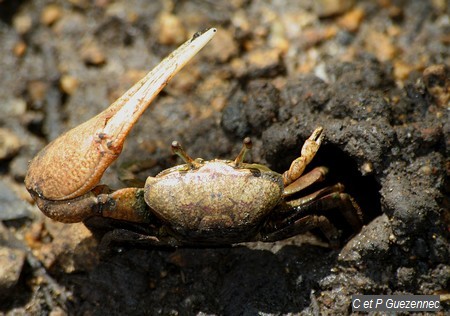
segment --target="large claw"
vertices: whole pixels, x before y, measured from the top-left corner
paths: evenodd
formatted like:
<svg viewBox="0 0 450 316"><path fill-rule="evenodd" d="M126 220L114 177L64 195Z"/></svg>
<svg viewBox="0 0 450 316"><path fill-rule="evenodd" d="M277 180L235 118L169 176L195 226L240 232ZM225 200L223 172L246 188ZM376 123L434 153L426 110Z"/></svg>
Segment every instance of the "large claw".
<svg viewBox="0 0 450 316"><path fill-rule="evenodd" d="M100 180L104 172L108 167L120 154L126 137L135 123L153 100L175 74L202 48L210 41L217 29L210 29L202 34L197 34L171 54L104 111L88 121L67 132L49 144L30 162L25 181L26 188L36 200L64 201L77 198L92 190Z"/></svg>

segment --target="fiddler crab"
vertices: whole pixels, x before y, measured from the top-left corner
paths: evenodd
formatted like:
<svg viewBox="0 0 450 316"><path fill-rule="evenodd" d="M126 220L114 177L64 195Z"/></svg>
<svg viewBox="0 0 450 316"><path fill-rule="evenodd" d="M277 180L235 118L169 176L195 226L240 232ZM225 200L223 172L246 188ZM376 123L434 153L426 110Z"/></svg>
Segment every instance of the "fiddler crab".
<svg viewBox="0 0 450 316"><path fill-rule="evenodd" d="M176 141L172 143L173 152L184 160L185 164L173 167L147 179L144 188L125 188L114 191L103 185L98 184L104 172L120 154L126 137L140 116L172 77L202 48L211 40L217 29L212 28L203 33L198 33L171 54L109 107L95 117L67 132L47 145L30 163L25 180L26 188L44 214L57 221L68 223L85 221L93 217L103 217L137 224L148 229L145 234L137 233L153 245L177 246L188 245L221 245L252 241L272 242L283 239L317 228L321 230L332 246L339 244L340 233L326 216L328 210L338 209L356 233L362 226L362 216L359 207L349 195L343 192L343 186L339 184L325 188L298 198L299 192L323 179L327 171L326 167L318 167L302 176L304 170L318 150L323 138L323 129L319 126L304 143L300 155L282 175L263 165L244 162L244 156L251 147L251 140L246 137L241 151L235 160L215 160L192 159Z"/></svg>

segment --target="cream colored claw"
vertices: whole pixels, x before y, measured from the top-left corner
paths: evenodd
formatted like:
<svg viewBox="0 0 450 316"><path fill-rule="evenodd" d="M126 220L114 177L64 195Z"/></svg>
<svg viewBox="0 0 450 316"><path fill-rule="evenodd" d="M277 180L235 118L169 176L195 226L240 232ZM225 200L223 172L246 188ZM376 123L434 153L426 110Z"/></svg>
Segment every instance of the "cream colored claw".
<svg viewBox="0 0 450 316"><path fill-rule="evenodd" d="M302 147L301 156L294 160L291 165L288 171L283 173L283 180L285 187L287 186L299 178L303 173L306 167L311 161L314 157L318 150L323 139L323 127L319 127L314 130L311 136L307 139Z"/></svg>
<svg viewBox="0 0 450 316"><path fill-rule="evenodd" d="M35 199L53 200L60 201L72 199L83 195L95 187L108 167L119 155L126 137L138 119L158 94L175 74L211 40L217 30L213 28L195 35L166 58L115 102L97 116L67 132L49 144L30 162L25 182L27 188Z"/></svg>

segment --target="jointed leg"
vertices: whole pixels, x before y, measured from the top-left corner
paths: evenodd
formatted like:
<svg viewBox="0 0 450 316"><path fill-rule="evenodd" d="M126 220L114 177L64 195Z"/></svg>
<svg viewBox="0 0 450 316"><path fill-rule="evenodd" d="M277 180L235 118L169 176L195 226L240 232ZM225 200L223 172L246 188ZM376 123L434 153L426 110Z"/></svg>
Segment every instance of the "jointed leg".
<svg viewBox="0 0 450 316"><path fill-rule="evenodd" d="M142 188L127 188L115 191L111 191L107 186L101 185L92 189L91 191L80 197L64 201L53 201L44 199L37 196L35 198L37 205L46 216L58 221L68 223L80 222L94 216L106 217L140 223L145 223L149 221L149 209L144 200Z"/></svg>
<svg viewBox="0 0 450 316"><path fill-rule="evenodd" d="M126 229L115 229L106 233L102 238L99 247L100 251L107 253L110 249L112 245L120 245L122 244L138 246L140 245L146 248L151 247L179 247L188 245L179 240L174 237L169 235L159 236L159 232L155 232L154 236L147 232L144 234L136 232Z"/></svg>
<svg viewBox="0 0 450 316"><path fill-rule="evenodd" d="M322 166L321 167L317 167L305 174L300 177L288 186L284 188L283 196L286 197L294 194L312 185L312 184L320 182L324 180L327 173L328 173L328 169Z"/></svg>
<svg viewBox="0 0 450 316"><path fill-rule="evenodd" d="M301 234L311 230L317 228L323 233L329 242L330 246L334 248L339 247L339 239L340 235L339 232L334 225L330 222L328 218L322 215L308 215L297 220L293 223L283 228L266 234L261 237L261 241L268 242L272 242L280 240Z"/></svg>
<svg viewBox="0 0 450 316"><path fill-rule="evenodd" d="M125 188L109 193L99 194L97 197L98 203L97 207L99 216L122 220L139 223L148 223L150 220L150 211L144 199L144 189L140 188Z"/></svg>
<svg viewBox="0 0 450 316"><path fill-rule="evenodd" d="M306 140L302 148L301 152L301 156L294 160L289 168L290 169L283 173L283 180L285 187L286 187L293 182L299 178L302 174L305 168L311 161L315 155L319 148L323 138L323 127L319 127L314 130L312 135Z"/></svg>
<svg viewBox="0 0 450 316"><path fill-rule="evenodd" d="M261 239L265 241L272 241L290 237L304 232L314 228L319 228L327 238L332 246L338 237L338 231L334 225L323 215L314 215L321 212L322 214L327 211L337 208L355 232L359 231L362 225L362 214L358 205L350 195L343 193L344 187L341 183L328 187L301 198L286 202L266 225L266 231L264 235Z"/></svg>

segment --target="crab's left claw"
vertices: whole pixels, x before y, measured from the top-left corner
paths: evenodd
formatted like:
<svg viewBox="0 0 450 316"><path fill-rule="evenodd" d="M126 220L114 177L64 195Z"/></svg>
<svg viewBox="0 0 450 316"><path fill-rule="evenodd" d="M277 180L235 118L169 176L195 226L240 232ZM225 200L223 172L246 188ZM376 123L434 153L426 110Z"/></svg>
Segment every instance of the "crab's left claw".
<svg viewBox="0 0 450 316"><path fill-rule="evenodd" d="M49 144L30 162L29 167L25 180L26 187L41 208L41 201L61 201L75 200L91 191L97 185L106 169L119 155L126 137L135 123L152 101L176 73L202 48L210 41L217 29L210 29L202 34L197 34L181 46L164 60L109 107L95 117L67 132ZM76 221L84 219L85 215L81 214L71 219L66 220L67 214L46 214L61 221Z"/></svg>

